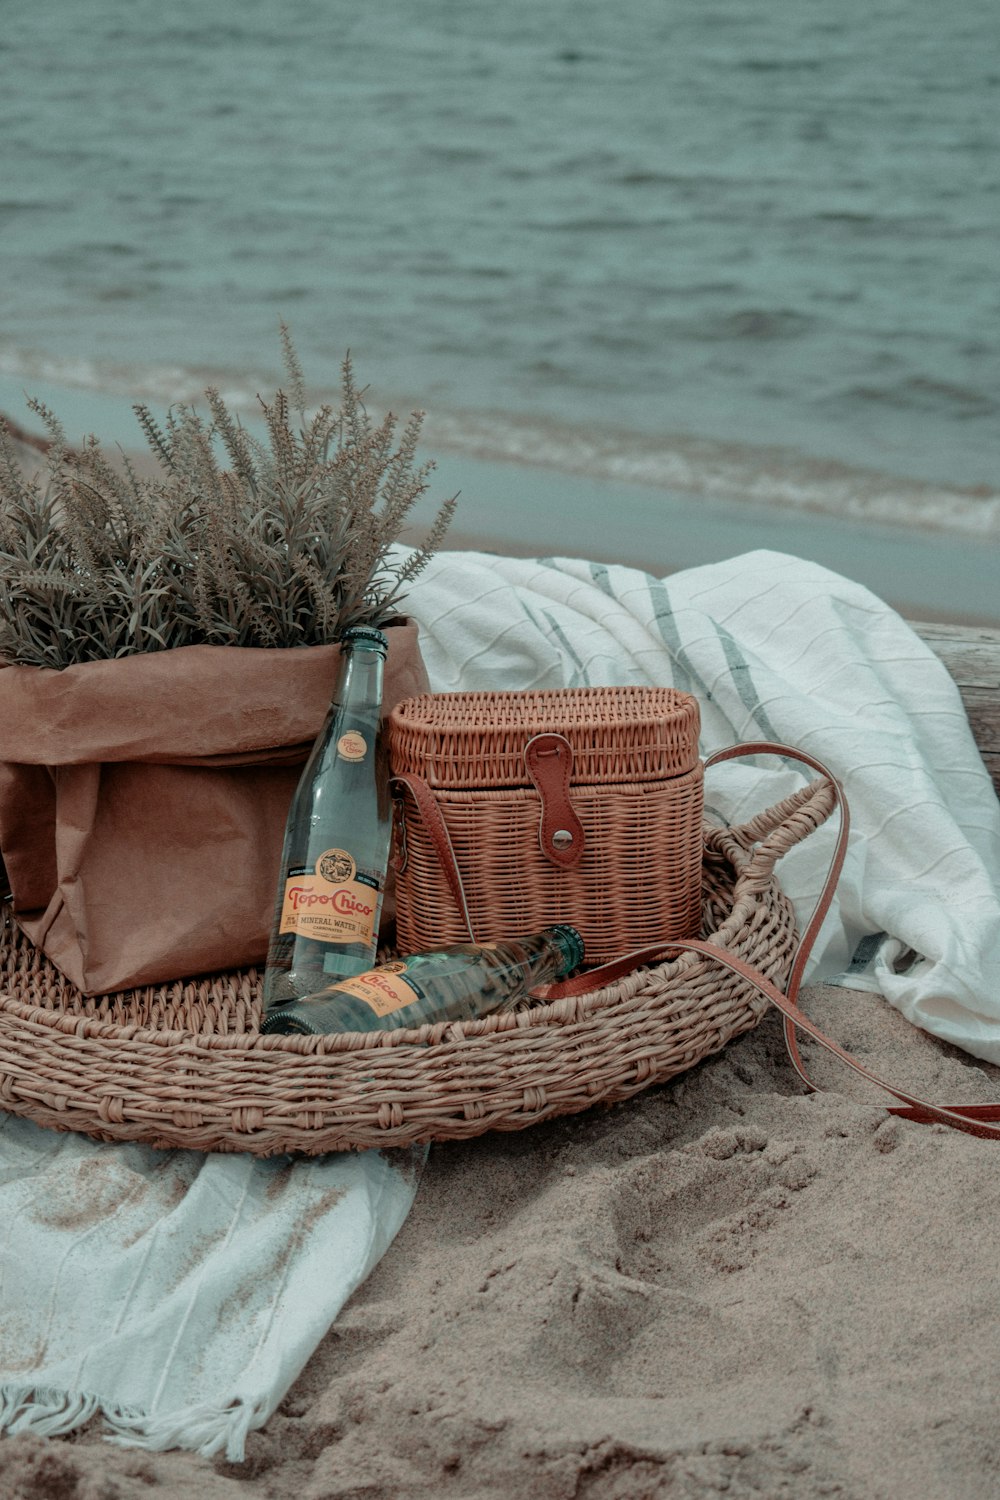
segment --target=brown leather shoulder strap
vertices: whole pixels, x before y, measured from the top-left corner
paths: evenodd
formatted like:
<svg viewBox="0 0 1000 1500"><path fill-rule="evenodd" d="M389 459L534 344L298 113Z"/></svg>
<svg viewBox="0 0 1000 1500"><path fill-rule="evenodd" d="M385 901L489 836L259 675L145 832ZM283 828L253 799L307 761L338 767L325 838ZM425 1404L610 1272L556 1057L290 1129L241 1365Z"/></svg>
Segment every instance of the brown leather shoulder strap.
<svg viewBox="0 0 1000 1500"><path fill-rule="evenodd" d="M737 956L706 941L687 940L641 949L559 985L547 987L546 999L590 992L612 982L637 967L658 961L672 953L695 950L742 977L782 1012L787 1025L801 1029L863 1077L900 1100L902 1105L887 1106L888 1112L923 1122L941 1122L975 1135L993 1139L1000 1138L1000 1126L984 1123L1000 1119L1000 1104L966 1105L936 1105L897 1087L863 1065L808 1018L794 1002L765 976ZM816 1086L806 1078L808 1088L815 1092Z"/></svg>
<svg viewBox="0 0 1000 1500"><path fill-rule="evenodd" d="M431 838L457 908L462 916L471 941L475 941L463 884L447 827L438 805L426 781L414 773L396 773L391 779L393 783L406 789L413 798ZM402 858L404 865L406 856L404 847Z"/></svg>
<svg viewBox="0 0 1000 1500"><path fill-rule="evenodd" d="M731 746L706 758L705 769L728 760L756 755L776 755L798 761L827 779L833 787L840 816L838 836L822 890L796 950L784 993L763 974L732 953L703 940L668 942L638 949L566 981L543 988L546 1000L590 993L612 983L637 968L650 965L682 951L697 951L742 977L782 1013L786 1044L791 1062L807 1090L817 1091L807 1073L797 1044L796 1031L800 1029L860 1075L902 1102L886 1106L888 1113L925 1123L937 1121L982 1138L1000 1139L1000 1112L1000 1104L938 1105L905 1091L868 1069L809 1019L796 1003L808 958L830 907L846 854L850 826L849 813L842 785L821 761L792 747L761 741ZM402 773L393 779L410 791L429 830L456 903L473 938L465 894L447 829L431 790L421 777Z"/></svg>
<svg viewBox="0 0 1000 1500"><path fill-rule="evenodd" d="M870 1082L902 1102L886 1106L888 1113L924 1123L939 1122L980 1137L1000 1140L1000 1125L988 1123L1000 1120L1000 1103L937 1105L897 1087L862 1064L807 1017L796 1002L807 960L829 908L843 867L849 835L849 815L842 785L818 759L790 747L762 742L755 742L726 748L706 759L705 768L733 758L758 754L775 754L800 761L828 779L834 790L840 815L838 838L820 896L803 933L792 964L785 993L778 989L770 979L735 955L703 940L692 940L668 943L636 951L546 990L547 999L590 992L611 983L636 968L654 963L675 952L698 951L728 969L739 974L782 1013L789 1058L803 1083L812 1092L817 1088L806 1072L797 1043L796 1029L800 1029Z"/></svg>

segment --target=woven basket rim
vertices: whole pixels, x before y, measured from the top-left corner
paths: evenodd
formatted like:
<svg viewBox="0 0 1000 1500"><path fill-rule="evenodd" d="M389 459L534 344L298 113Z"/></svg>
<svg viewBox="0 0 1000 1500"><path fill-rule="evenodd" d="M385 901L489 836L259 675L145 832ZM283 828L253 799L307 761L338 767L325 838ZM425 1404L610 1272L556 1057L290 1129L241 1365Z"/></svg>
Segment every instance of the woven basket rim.
<svg viewBox="0 0 1000 1500"><path fill-rule="evenodd" d="M313 1035L267 1034L252 1031L220 1034L200 1033L178 1028L144 1026L139 1023L119 1023L93 1016L62 1012L20 1001L9 993L0 991L0 1012L14 1017L24 1024L113 1045L132 1041L197 1053L201 1050L243 1052L251 1050L336 1054L390 1049L409 1046L432 1047L449 1042L534 1027L542 1030L565 1021L566 1001L539 1002L519 1012L488 1016L475 1021L450 1021L382 1031L317 1034ZM674 959L648 967L667 983L696 965L700 956L695 952L684 952ZM575 997L571 1004L577 1012L604 1009L615 1003L612 986L605 986Z"/></svg>
<svg viewBox="0 0 1000 1500"><path fill-rule="evenodd" d="M11 978L19 972L17 951L0 995L0 1107L48 1128L76 1130L109 1141L137 1141L159 1148L270 1155L408 1146L417 1142L469 1139L490 1130L516 1131L546 1119L623 1099L689 1068L759 1021L767 1003L754 987L703 953L688 949L666 962L636 969L606 989L547 1002L527 1011L398 1032L262 1037L254 1026L259 999L244 969L195 984L149 987L140 1000L154 1015L176 1005L211 1023L220 981L232 980L237 1030L212 1032L107 1020L92 1011L94 1001L78 996L84 1011L60 1011L58 987L48 990L48 960L39 983L53 1005L30 1004L11 993ZM832 795L806 789L739 829L704 827L706 938L781 981L791 963L796 939L792 908L773 871L777 858L823 822L833 805ZM25 984L38 956L25 948ZM225 1023L230 996L224 995L221 1016ZM5 907L8 934L16 929Z"/></svg>
<svg viewBox="0 0 1000 1500"><path fill-rule="evenodd" d="M269 1052L343 1054L364 1051L385 1051L400 1047L436 1047L448 1042L565 1024L568 1005L577 1016L612 1006L617 985L606 985L567 1000L541 1001L522 1011L489 1015L474 1021L449 1021L391 1030L306 1035L268 1034L252 1031L214 1034L179 1028L146 1026L139 1023L119 1023L94 1015L61 1011L24 1002L8 991L0 989L0 1012L25 1024L112 1046L129 1041L192 1052ZM734 875L733 904L721 926L712 935L719 947L726 948L739 937L744 917L754 908L753 896L740 888L751 859L739 842L729 837L730 830L705 826L705 842L732 863ZM687 950L668 960L642 968L668 984L703 961L696 951ZM233 987L257 974L253 968L233 971ZM204 981L183 981L206 990L211 980L207 975Z"/></svg>

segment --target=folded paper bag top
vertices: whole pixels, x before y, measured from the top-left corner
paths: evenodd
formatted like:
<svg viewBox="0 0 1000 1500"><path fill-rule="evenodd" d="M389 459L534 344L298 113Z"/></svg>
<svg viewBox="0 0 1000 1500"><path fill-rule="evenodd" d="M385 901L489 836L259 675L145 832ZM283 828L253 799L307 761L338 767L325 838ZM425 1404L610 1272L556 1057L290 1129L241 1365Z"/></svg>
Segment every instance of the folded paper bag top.
<svg viewBox="0 0 1000 1500"><path fill-rule="evenodd" d="M32 667L0 667L0 845L19 924L71 981L89 995L262 962L265 956L285 817L307 750L320 729L337 675L339 647L253 648L199 645L52 670ZM382 709L428 687L415 624L390 625Z"/></svg>
<svg viewBox="0 0 1000 1500"><path fill-rule="evenodd" d="M198 645L78 664L59 670L31 667L0 667L0 760L54 766L110 761L181 763L200 758L311 744L327 709L338 669L339 646L328 645L282 649ZM418 657L409 658L400 672L422 677ZM415 627L404 626L391 633L409 638Z"/></svg>

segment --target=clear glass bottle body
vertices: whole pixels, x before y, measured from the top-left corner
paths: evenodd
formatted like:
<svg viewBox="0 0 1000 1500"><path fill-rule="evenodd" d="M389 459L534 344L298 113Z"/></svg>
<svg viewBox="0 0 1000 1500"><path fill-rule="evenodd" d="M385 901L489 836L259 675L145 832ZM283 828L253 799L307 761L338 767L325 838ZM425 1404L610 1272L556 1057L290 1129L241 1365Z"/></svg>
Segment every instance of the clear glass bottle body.
<svg viewBox="0 0 1000 1500"><path fill-rule="evenodd" d="M574 928L561 923L528 937L487 945L461 944L437 951L413 955L323 987L288 1006L269 1013L261 1030L265 1032L317 1033L402 1028L443 1021L467 1020L515 1006L533 987L562 977L583 962L583 941Z"/></svg>
<svg viewBox="0 0 1000 1500"><path fill-rule="evenodd" d="M290 1002L341 977L362 972L374 962L391 835L391 800L389 794L387 754L380 723L383 669L387 645L383 633L367 629L346 632L342 642L341 669L333 701L294 794L286 824L263 990L264 1009Z"/></svg>

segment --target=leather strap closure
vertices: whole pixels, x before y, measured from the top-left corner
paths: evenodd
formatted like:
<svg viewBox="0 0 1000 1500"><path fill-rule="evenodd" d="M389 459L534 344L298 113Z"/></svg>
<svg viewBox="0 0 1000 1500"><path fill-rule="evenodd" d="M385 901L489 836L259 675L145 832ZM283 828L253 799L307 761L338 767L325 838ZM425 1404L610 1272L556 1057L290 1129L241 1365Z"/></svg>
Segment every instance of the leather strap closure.
<svg viewBox="0 0 1000 1500"><path fill-rule="evenodd" d="M541 806L538 835L541 852L551 863L562 869L574 868L583 855L585 843L584 829L572 805L569 791L573 765L573 749L565 737L556 733L540 733L529 740L524 751L524 760L528 775L539 795Z"/></svg>

